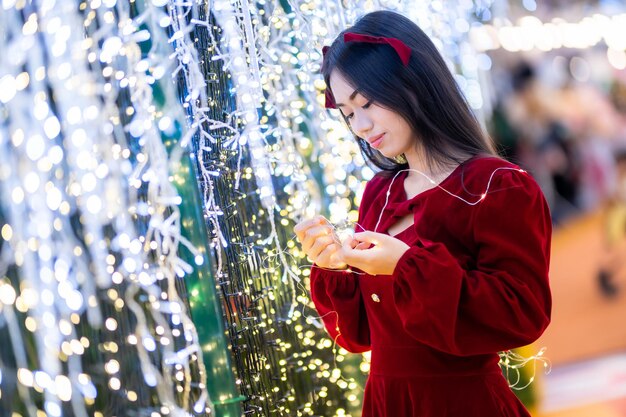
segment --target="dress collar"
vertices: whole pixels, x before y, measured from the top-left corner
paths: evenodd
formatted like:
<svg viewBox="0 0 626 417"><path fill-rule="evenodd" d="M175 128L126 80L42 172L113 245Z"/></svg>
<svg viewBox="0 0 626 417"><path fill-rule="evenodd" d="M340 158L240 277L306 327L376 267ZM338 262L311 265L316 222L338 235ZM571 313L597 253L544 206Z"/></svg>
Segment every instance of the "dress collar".
<svg viewBox="0 0 626 417"><path fill-rule="evenodd" d="M388 229L400 219L413 212L415 207L434 193L442 192L441 188L443 188L456 176L463 166L478 156L473 156L460 164L446 177L438 184L433 187L419 193L408 200L404 187L404 183L409 171L404 171L396 174L394 182L393 178L382 192L383 200L383 210L381 223L377 229L377 232L386 233ZM388 191L389 192L388 203L385 205L384 201Z"/></svg>

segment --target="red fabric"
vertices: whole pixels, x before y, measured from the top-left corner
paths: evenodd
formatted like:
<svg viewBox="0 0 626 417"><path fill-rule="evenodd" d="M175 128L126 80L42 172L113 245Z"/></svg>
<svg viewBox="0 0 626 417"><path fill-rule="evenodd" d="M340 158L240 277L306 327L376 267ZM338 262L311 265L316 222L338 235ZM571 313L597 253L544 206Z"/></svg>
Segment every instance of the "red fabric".
<svg viewBox="0 0 626 417"><path fill-rule="evenodd" d="M380 44L388 44L393 47L400 58L404 66L408 65L411 53L411 49L405 43L400 40L395 38L374 36L349 32L345 32L344 35L344 42L349 42L351 41Z"/></svg>
<svg viewBox="0 0 626 417"><path fill-rule="evenodd" d="M394 223L393 216L408 209L414 213L414 225L396 236L412 246L399 261L393 274L388 276L371 276L313 268L311 274L312 298L330 336L351 353L372 350L371 369L364 395L363 417L463 417L530 416L511 391L498 365L498 352L531 343L540 336L550 321L551 299L548 277L551 231L550 213L540 189L529 174L515 170L495 170L502 167L517 168L512 164L494 157L475 157L461 165L440 184L443 188L471 202L477 201L485 191L490 177L495 172L485 199L475 205L470 205L438 188L430 189L407 201L403 186L404 172L398 176L390 191L390 200L377 231L384 233ZM367 230L374 230L392 179L377 175L366 186L359 213L359 223Z"/></svg>

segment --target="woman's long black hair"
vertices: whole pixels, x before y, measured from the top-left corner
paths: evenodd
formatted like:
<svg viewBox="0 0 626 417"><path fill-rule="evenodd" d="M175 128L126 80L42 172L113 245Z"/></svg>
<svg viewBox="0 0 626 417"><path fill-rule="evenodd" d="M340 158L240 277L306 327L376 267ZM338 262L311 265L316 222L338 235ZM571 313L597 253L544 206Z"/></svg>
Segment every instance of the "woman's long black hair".
<svg viewBox="0 0 626 417"><path fill-rule="evenodd" d="M330 74L335 69L366 98L376 104L400 114L409 124L418 137L430 169L455 162L460 163L469 156L481 154L496 154L490 139L485 135L465 99L444 60L428 36L413 22L403 15L390 11L375 11L362 16L354 25L340 33L326 53L321 70L328 89L330 85ZM404 42L412 50L409 63L405 68L394 49L390 45L359 42L343 42L344 32L395 38ZM408 168L408 163L400 163L383 155L370 147L364 139L354 135L365 158L383 171L396 171Z"/></svg>

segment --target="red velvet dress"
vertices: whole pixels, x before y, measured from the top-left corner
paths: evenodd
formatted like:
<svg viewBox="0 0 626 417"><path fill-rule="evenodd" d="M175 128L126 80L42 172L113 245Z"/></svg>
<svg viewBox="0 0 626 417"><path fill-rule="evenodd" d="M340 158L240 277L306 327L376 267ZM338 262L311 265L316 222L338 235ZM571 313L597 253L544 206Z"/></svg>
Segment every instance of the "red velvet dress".
<svg viewBox="0 0 626 417"><path fill-rule="evenodd" d="M532 177L506 161L490 156L472 158L461 165L439 185L448 192L436 187L407 200L403 185L406 172L399 174L390 190L391 177L375 176L366 186L359 212L359 224L368 230L374 230L389 190L390 196L377 231L384 233L403 216L412 212L415 224L396 236L412 247L400 258L392 276L374 276L313 268L311 274L312 299L331 337L341 346L351 352L372 351L370 374L365 388L362 417L471 417L530 416L510 389L498 365L498 352L529 344L540 336L550 321L551 299L548 278L551 232L550 214L542 193ZM477 202L485 192L485 198L476 204L467 204Z"/></svg>

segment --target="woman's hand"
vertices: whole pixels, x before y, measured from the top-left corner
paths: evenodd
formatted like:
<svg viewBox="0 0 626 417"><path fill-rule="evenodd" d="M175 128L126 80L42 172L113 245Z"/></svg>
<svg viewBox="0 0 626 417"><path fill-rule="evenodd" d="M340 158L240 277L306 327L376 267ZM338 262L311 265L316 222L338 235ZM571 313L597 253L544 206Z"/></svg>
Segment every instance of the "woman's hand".
<svg viewBox="0 0 626 417"><path fill-rule="evenodd" d="M334 231L334 229L327 219L322 216L317 216L312 219L305 220L297 224L294 228L297 238L308 258L318 266L323 268L334 269L346 269L347 266L343 259L343 252L341 243Z"/></svg>
<svg viewBox="0 0 626 417"><path fill-rule="evenodd" d="M395 237L384 234L367 231L365 232L355 233L354 237L343 245L343 260L349 265L357 268L371 275L391 275L402 255L411 247Z"/></svg>

